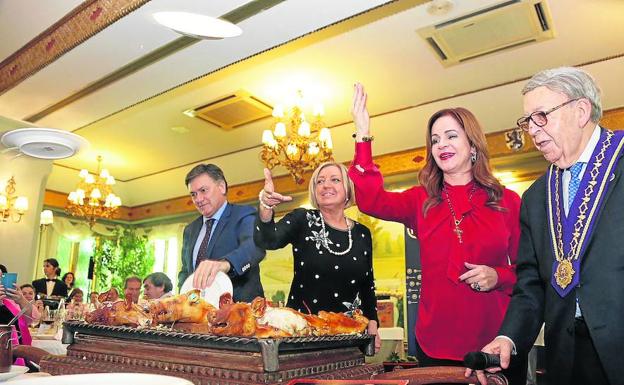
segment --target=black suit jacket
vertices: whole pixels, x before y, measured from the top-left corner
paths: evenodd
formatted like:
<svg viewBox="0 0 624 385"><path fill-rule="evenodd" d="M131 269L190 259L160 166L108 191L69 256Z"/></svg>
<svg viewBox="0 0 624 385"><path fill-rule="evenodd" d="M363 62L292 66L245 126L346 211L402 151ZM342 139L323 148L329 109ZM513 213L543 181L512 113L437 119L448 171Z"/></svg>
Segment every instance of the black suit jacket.
<svg viewBox="0 0 624 385"><path fill-rule="evenodd" d="M55 285L51 294L55 296L67 297L68 291L66 284L58 278L55 281ZM42 278L32 281L32 284L37 294L40 293L47 296L47 283L46 278Z"/></svg>
<svg viewBox="0 0 624 385"><path fill-rule="evenodd" d="M229 275L233 284L233 296L235 301L251 302L257 296L265 296L260 280L260 273L259 264L265 256L265 250L258 248L253 241L253 233L256 211L252 206L235 205L228 203L212 234L208 248L209 259L230 261L231 269ZM203 224L203 216L200 216L184 228L182 252L182 268L178 276L178 284L180 288L188 276L194 272L195 268L193 264L193 251Z"/></svg>
<svg viewBox="0 0 624 385"><path fill-rule="evenodd" d="M592 236L582 258L579 286L564 298L560 297L551 285L552 268L554 259L548 232L547 205L547 176L541 176L523 195L520 218L521 222L521 236L516 269L517 281L500 333L511 338L520 352L527 352L533 344L543 321L545 323L546 368L550 384L568 384L574 357L574 339L575 297L578 297L582 313L599 356L611 384L624 384L624 362L620 354L624 346L624 248L620 242L624 236L624 182L621 177L624 170L624 159L620 159L611 181Z"/></svg>

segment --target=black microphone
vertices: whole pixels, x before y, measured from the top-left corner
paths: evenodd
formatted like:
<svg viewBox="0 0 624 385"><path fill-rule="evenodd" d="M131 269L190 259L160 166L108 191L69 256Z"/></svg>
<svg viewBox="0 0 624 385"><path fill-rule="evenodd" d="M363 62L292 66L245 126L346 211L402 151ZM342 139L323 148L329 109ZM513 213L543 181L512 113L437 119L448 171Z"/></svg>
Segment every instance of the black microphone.
<svg viewBox="0 0 624 385"><path fill-rule="evenodd" d="M482 370L493 367L500 367L500 356L498 355L481 352L468 352L464 357L463 364L464 362L465 367L475 370Z"/></svg>

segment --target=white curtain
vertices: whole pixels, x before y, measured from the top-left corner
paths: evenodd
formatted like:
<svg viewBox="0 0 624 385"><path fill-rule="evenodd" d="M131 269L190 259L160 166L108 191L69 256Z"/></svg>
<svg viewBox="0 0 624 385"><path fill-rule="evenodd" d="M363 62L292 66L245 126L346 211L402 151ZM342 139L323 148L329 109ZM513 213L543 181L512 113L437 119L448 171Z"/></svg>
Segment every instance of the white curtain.
<svg viewBox="0 0 624 385"><path fill-rule="evenodd" d="M40 240L36 266L41 267L45 259L57 257L57 253L59 238L63 237L75 242L81 242L98 235L107 236L113 236L115 229L120 226L107 226L97 223L90 229L87 222L79 220L73 220L63 217L55 216L53 224L41 230L40 235Z"/></svg>
<svg viewBox="0 0 624 385"><path fill-rule="evenodd" d="M166 263L168 271L164 271L172 281L175 291L177 287L177 273L180 269L181 265L181 253L184 229L187 224L186 222L163 225L159 225L138 229L137 232L140 235L147 235L147 236L152 248L155 240L160 240L165 241L167 245L166 253L163 257L166 259L171 250L167 249L173 246L169 239L175 238L178 241L174 244L176 248L175 253L177 257L175 265L175 269L170 263Z"/></svg>

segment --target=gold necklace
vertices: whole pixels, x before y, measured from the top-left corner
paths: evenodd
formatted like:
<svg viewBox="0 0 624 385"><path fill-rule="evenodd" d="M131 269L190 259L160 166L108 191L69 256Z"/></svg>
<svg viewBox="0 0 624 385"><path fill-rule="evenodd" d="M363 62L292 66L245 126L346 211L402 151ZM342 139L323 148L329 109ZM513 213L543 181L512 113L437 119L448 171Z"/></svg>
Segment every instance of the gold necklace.
<svg viewBox="0 0 624 385"><path fill-rule="evenodd" d="M463 230L459 227L464 218L466 214L462 214L461 218L457 219L448 191L445 185L443 188L449 208L453 218L454 223L454 227L455 227L453 231L455 232L459 242L461 245L463 242L462 236ZM473 184L468 200L470 203L476 188L476 182L473 182Z"/></svg>

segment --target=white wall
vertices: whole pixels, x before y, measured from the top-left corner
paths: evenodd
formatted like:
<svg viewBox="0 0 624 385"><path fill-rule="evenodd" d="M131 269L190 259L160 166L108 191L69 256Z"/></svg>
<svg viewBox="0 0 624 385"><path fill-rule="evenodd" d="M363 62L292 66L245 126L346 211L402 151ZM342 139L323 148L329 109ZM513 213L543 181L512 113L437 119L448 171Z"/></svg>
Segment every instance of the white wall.
<svg viewBox="0 0 624 385"><path fill-rule="evenodd" d="M18 272L18 284L29 282L33 279L34 270L40 268L34 266L37 252L39 231L39 217L43 204L44 192L48 177L52 169L52 161L37 159L22 155L16 158L17 151L9 150L4 153L0 153L0 188L3 193L8 180L13 176L16 183L16 195L28 197L29 209L19 222L15 223L10 219L6 222L0 222L0 263L4 264L10 272ZM21 122L13 121L3 118L0 122L0 133L14 128L27 126ZM0 146L0 152L5 148Z"/></svg>

